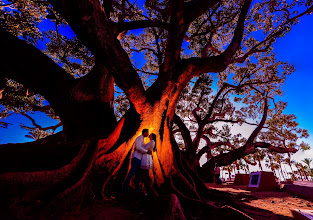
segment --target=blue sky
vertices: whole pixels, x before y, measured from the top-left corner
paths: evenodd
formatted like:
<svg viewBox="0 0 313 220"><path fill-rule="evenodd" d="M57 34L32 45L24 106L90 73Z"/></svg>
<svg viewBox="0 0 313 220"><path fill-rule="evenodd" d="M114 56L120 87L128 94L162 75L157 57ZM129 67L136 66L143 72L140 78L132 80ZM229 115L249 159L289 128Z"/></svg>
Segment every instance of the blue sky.
<svg viewBox="0 0 313 220"><path fill-rule="evenodd" d="M302 17L300 23L293 27L290 33L286 34L285 38L278 39L274 46L274 50L277 55L277 59L283 61L287 61L294 64L296 71L288 77L283 87L285 94L277 100L287 101L288 105L284 113L296 115L297 119L296 121L300 124L300 127L309 130L310 137L304 141L308 142L312 148L313 146L313 88L312 84L313 80L313 29L313 15ZM8 129L0 128L0 144L11 143L18 143L31 141L31 139L25 137L27 131L20 128L20 122L30 126L32 125L29 120L22 116L12 115L5 121L12 124ZM42 114L36 114L35 117L39 125L46 126L57 124L57 122ZM295 155L295 159L298 161L306 157L310 157L313 158L313 149L304 153L299 152Z"/></svg>
<svg viewBox="0 0 313 220"><path fill-rule="evenodd" d="M310 137L304 141L310 144L311 148L313 148L313 85L312 87L313 79L313 56L312 58L313 50L313 15L302 17L299 24L294 27L285 37L278 40L274 48L277 55L277 59L290 62L294 64L296 71L288 77L283 87L282 87L285 92L280 100L289 102L285 112L287 114L295 114L300 127L309 131ZM298 152L293 156L296 161L299 161L305 158L313 158L313 149L305 152Z"/></svg>
<svg viewBox="0 0 313 220"><path fill-rule="evenodd" d="M297 121L301 127L309 130L311 146L313 147L313 85L312 87L313 79L313 56L312 58L313 50L313 15L302 17L300 23L292 29L292 31L283 38L278 40L275 46L275 51L277 55L277 59L290 62L294 64L296 70L292 75L288 76L283 88L285 92L283 96L279 100L286 101L289 103L284 113L291 114L295 114L297 117Z"/></svg>
<svg viewBox="0 0 313 220"><path fill-rule="evenodd" d="M288 77L283 87L285 93L281 99L289 102L285 113L294 114L297 116L298 122L302 127L310 130L312 139L313 133L313 95L313 56L312 58L313 50L313 15L302 18L300 23L293 28L292 31L283 38L279 39L275 46L275 51L277 55L277 59L290 62L294 64L296 71Z"/></svg>

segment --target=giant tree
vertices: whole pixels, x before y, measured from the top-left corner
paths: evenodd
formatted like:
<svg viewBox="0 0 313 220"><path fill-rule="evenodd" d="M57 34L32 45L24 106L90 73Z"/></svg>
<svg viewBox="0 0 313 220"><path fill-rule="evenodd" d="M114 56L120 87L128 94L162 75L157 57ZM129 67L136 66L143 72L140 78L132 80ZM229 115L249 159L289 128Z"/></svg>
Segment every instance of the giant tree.
<svg viewBox="0 0 313 220"><path fill-rule="evenodd" d="M26 1L1 1L0 54L0 68L1 78L12 80L21 84L26 88L42 96L49 102L49 106L41 105L33 105L33 111L37 108L41 110L52 108L62 123L64 131L32 143L1 146L1 203L7 212L17 210L20 217L39 208L45 208L41 215L56 214L60 210L55 207L81 207L84 201L96 194L104 194L125 177L129 166L129 159L134 141L144 127L158 135L154 161L153 178L156 186L164 193L175 193L184 207L185 214L198 211L191 208L190 203L197 204L201 212L214 212L220 215L231 213L233 209L225 207L221 209L207 202L210 195L203 184L191 170L181 156L171 134L174 113L179 95L192 78L209 73L222 73L221 78L230 73L225 70L237 64L243 64L253 56L258 59L264 55L271 56L273 42L291 29L299 17L311 13L313 8L310 2L288 2L265 1L252 4L250 0L240 1L159 1L146 1L143 6L131 1L62 0L38 1L24 0ZM131 105L120 121L116 121L113 109L114 85L124 92ZM47 19L53 23L56 31L45 33L51 44L44 53L36 47L36 42L42 38L39 23ZM131 63L130 54L143 52L146 59L144 65L138 66ZM75 39L69 40L61 36L60 27L68 25L75 34ZM155 80L145 86L140 77L146 74ZM304 12L298 13L293 10L296 5ZM89 54L92 60L82 58ZM143 32L135 32L136 29L143 29ZM82 70L82 74L77 73L77 69ZM190 51L185 47L188 42ZM181 216L183 211L178 206Z"/></svg>

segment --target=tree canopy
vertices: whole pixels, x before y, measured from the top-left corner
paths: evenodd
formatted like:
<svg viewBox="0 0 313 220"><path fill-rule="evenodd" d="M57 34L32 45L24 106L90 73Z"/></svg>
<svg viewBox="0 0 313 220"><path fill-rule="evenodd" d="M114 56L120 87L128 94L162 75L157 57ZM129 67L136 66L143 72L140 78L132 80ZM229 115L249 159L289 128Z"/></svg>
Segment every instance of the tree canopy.
<svg viewBox="0 0 313 220"><path fill-rule="evenodd" d="M169 29L173 32L173 39L177 44L175 49L181 51L175 56L181 65L186 68L194 68L193 72L187 79L209 72L219 72L220 80L217 85L222 84L232 77L234 86L237 82L243 85L247 81L252 85L245 88L251 91L254 84L261 81L266 90L271 92L270 97L281 94L280 87L285 77L293 71L292 65L276 61L271 46L277 39L289 31L292 25L296 24L301 16L311 13L310 2L289 2L282 1L258 2L252 5L248 2L246 12L242 12L242 22L238 20L241 12L240 1L225 2L221 1L213 2L203 5L189 2L183 3L180 9L174 9L183 12L181 16L171 23L176 22L180 19L184 21L181 27L176 26L172 28L168 27L171 12L167 2L160 2L148 1L142 4L126 1L114 1L105 12L111 23L113 33L120 39L123 47L130 57L136 57L135 63L132 64L141 78L145 88L149 87L156 79L160 72L164 71L166 50L170 48L171 43L168 41ZM25 1L4 1L1 7L1 27L7 31L35 45L45 39L46 45L42 51L76 78L86 75L94 65L94 53L78 35L72 27L77 36L65 36L64 27L69 28L67 20L62 17L62 13L54 8L47 2ZM210 60L221 59L228 53L233 55L221 69L211 70ZM9 101L2 100L2 104L7 107L1 114L3 118L15 109L10 109L13 103ZM23 90L27 101L23 100L24 104L31 101L36 94L26 92L30 89L23 86L18 90ZM38 103L27 103L26 112L40 110L36 107L44 105ZM201 71L195 67L204 61L201 68L207 66L208 70ZM240 43L235 52L229 52L235 43ZM244 101L246 105L253 98L246 97ZM245 95L255 96L254 92L247 91ZM123 112L128 108L122 107L116 114ZM146 60L138 64L138 56ZM115 101L121 106L118 96ZM143 27L143 31L132 31ZM7 89L6 94L14 92ZM42 26L49 26L48 31ZM16 87L12 83L7 86ZM238 25L237 32L233 32ZM105 0L102 7L106 5Z"/></svg>

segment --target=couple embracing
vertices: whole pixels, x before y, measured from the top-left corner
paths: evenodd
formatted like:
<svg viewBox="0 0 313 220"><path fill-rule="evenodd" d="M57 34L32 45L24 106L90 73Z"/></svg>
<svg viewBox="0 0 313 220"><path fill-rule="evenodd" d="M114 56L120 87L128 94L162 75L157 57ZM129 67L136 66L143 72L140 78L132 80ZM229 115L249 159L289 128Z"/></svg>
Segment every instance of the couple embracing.
<svg viewBox="0 0 313 220"><path fill-rule="evenodd" d="M149 176L149 170L153 168L152 154L152 150L153 150L156 144L156 135L152 133L152 134L149 135L149 133L148 129L143 129L142 131L142 135L138 136L135 141L135 146L134 151L132 155L131 166L131 168L125 181L124 186L123 192L127 195L129 192L129 186L131 178L131 177L135 175L135 187L139 192L139 185L141 176L145 187L148 194L150 194L152 189L152 185L151 180ZM149 136L149 137L151 141L146 144L144 144L144 138Z"/></svg>

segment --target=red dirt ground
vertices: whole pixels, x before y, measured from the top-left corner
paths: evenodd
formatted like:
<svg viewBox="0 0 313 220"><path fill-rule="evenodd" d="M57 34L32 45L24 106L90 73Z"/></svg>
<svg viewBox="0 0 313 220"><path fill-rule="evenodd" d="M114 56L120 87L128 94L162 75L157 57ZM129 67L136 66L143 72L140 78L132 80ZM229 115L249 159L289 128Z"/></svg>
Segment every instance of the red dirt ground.
<svg viewBox="0 0 313 220"><path fill-rule="evenodd" d="M208 188L230 193L232 194L237 201L241 201L243 205L244 212L255 219L261 220L266 219L292 219L292 215L290 209L306 209L313 210L313 202L298 197L279 190L275 191L260 192L247 190L245 186L224 185L206 184Z"/></svg>
<svg viewBox="0 0 313 220"><path fill-rule="evenodd" d="M290 209L306 209L313 210L313 202L295 196L279 190L275 191L259 192L246 190L246 186L222 185L206 184L208 188L229 193L236 201L240 203L241 211L242 211L251 217L256 220L289 220L293 219ZM135 202L131 202L126 205L121 203L113 198L107 198L106 201L95 201L95 203L92 207L82 210L74 219L81 220L90 219L121 220L125 219L130 220L144 220L148 219L141 210L136 209Z"/></svg>

